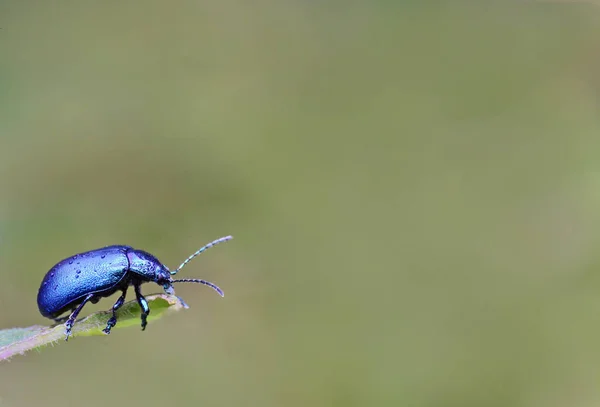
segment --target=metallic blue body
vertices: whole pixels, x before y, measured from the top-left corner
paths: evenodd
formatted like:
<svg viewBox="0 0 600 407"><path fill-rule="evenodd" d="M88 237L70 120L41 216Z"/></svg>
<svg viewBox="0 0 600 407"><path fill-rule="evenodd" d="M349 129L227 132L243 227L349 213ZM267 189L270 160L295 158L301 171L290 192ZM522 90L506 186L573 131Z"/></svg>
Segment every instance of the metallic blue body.
<svg viewBox="0 0 600 407"><path fill-rule="evenodd" d="M103 293L107 296L115 292L116 288L127 274L129 267L129 262L126 254L131 248L127 246L111 246L75 255L61 261L51 268L42 281L38 294L37 300L40 313L45 317L56 318L77 304L90 293Z"/></svg>
<svg viewBox="0 0 600 407"><path fill-rule="evenodd" d="M66 340L70 336L72 326L83 307L89 302L94 303L119 291L122 293L112 308L112 315L103 331L108 335L117 322L117 311L124 303L128 287L133 285L136 298L141 310L141 328L145 329L150 311L147 301L141 293L141 284L148 282L153 282L161 286L167 294L174 294L173 283L200 283L211 287L223 296L222 290L212 283L199 279L175 279L171 277L184 267L187 263L207 249L219 243L230 240L232 236L226 236L207 244L190 256L175 270L171 271L154 256L147 252L123 245L113 245L81 253L62 260L52 267L45 276L39 288L37 299L39 311L43 316L57 321L65 319L59 317L69 310L70 314L66 319Z"/></svg>
<svg viewBox="0 0 600 407"><path fill-rule="evenodd" d="M157 277L157 269L163 272L163 277L169 279L169 272L156 258L148 253L122 245L115 245L85 252L72 256L61 261L51 268L44 278L39 289L37 301L40 313L45 317L56 318L80 304L87 295L94 294L91 302L95 303L102 297L110 296L117 291L122 290L134 282L141 282L155 281Z"/></svg>

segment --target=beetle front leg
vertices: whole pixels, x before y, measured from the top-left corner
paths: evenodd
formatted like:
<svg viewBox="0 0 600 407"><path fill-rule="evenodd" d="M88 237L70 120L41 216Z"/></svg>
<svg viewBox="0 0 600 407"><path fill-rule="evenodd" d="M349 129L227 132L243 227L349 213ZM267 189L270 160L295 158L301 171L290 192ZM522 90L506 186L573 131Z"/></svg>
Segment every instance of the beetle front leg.
<svg viewBox="0 0 600 407"><path fill-rule="evenodd" d="M124 304L127 290L128 289L124 289L122 294L117 300L115 304L113 305L112 310L112 317L108 320L107 325L103 331L106 335L110 334L111 329L116 325L117 320L116 315L116 311Z"/></svg>
<svg viewBox="0 0 600 407"><path fill-rule="evenodd" d="M136 296L137 301L141 308L141 324L142 330L146 330L145 329L147 325L147 317L150 312L150 310L147 301L141 293L140 286L140 284L134 284L134 288Z"/></svg>
<svg viewBox="0 0 600 407"><path fill-rule="evenodd" d="M94 294L89 294L75 309L68 318L65 324L66 330L65 335L66 333L66 337L65 340L68 341L69 337L71 334L71 330L74 323L78 315L85 304L93 298L94 298Z"/></svg>

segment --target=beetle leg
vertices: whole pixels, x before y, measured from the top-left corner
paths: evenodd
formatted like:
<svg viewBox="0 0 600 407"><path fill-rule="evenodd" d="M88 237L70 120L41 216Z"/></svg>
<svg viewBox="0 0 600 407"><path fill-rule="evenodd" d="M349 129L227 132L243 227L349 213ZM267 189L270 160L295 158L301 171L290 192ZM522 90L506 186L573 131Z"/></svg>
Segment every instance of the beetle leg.
<svg viewBox="0 0 600 407"><path fill-rule="evenodd" d="M134 284L134 288L136 296L137 301L141 308L141 324L142 330L145 330L147 323L147 317L150 312L150 310L147 301L141 293L140 286L139 282L138 284Z"/></svg>
<svg viewBox="0 0 600 407"><path fill-rule="evenodd" d="M117 320L116 316L116 312L124 303L127 289L124 289L122 294L117 300L115 304L113 305L112 310L112 317L108 320L107 325L103 331L106 334L110 334L111 329L116 325Z"/></svg>
<svg viewBox="0 0 600 407"><path fill-rule="evenodd" d="M68 339L71 334L71 330L74 323L77 317L84 305L94 297L94 294L89 294L75 309L68 318L65 324L66 330L65 335L66 333L66 337L65 340L68 341Z"/></svg>

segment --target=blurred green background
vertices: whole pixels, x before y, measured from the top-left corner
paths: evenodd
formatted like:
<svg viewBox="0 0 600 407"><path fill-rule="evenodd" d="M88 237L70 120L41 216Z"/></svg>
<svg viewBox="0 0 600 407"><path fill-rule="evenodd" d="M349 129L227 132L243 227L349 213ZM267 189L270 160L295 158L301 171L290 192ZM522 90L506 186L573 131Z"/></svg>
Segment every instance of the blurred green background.
<svg viewBox="0 0 600 407"><path fill-rule="evenodd" d="M172 268L207 241L232 233L236 239L201 256L182 274L212 280L226 291L224 300L205 287L190 285L177 287L192 309L150 324L146 333L134 328L115 331L110 337L82 338L0 364L0 406L321 406L469 406L586 407L600 405L600 47L600 8L574 3L468 3L267 1L104 1L1 1L0 15L0 328L47 323L38 313L35 296L44 273L59 260L78 252L110 244L127 244L150 251ZM109 309L117 296L83 310ZM159 292L158 286L145 285L144 293Z"/></svg>

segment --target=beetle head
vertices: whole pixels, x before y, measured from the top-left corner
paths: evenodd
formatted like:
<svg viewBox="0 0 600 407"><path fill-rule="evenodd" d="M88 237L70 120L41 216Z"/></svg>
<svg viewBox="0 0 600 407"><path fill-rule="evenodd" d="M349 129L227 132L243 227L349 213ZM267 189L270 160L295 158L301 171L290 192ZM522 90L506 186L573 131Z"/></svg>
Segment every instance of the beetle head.
<svg viewBox="0 0 600 407"><path fill-rule="evenodd" d="M174 295L174 290L172 286L173 281L171 277L170 272L164 265L161 269L157 271L155 282L163 287L164 291L169 295Z"/></svg>

